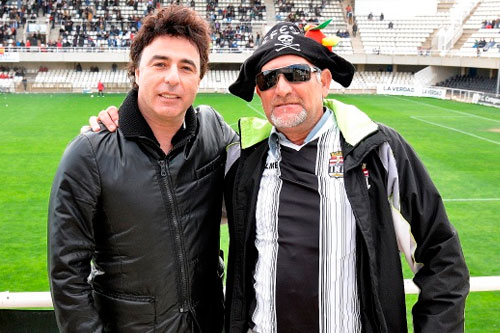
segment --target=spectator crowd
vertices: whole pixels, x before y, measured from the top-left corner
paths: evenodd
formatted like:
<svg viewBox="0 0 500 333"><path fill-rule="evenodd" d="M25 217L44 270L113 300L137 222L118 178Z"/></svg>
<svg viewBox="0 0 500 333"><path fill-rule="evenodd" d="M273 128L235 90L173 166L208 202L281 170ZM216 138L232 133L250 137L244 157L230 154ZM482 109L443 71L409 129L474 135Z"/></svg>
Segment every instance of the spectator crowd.
<svg viewBox="0 0 500 333"><path fill-rule="evenodd" d="M106 48L125 48L130 46L133 39L141 24L141 19L166 3L159 0L17 0L17 2L1 0L0 14L4 18L0 25L0 44L5 47L11 46L26 47L38 46L43 50L45 47L64 48L75 47ZM218 0L206 0L206 18L212 25L213 31L212 38L214 47L221 48L253 48L260 40L260 35L255 36L252 32L252 22L264 20L265 7L260 0L241 1L239 5L235 6L231 4L219 6ZM18 37L17 32L20 27L24 29L26 24L34 23L45 26L48 22L49 31L40 33L37 29L26 29L26 34ZM169 0L169 3L181 4L181 0ZM187 5L196 6L195 0L191 0Z"/></svg>
<svg viewBox="0 0 500 333"><path fill-rule="evenodd" d="M277 5L278 11L277 16L277 20L280 21L282 20L290 22L299 24L300 26L304 26L307 24L317 24L321 21L328 19L329 18L322 18L322 12L327 4L327 0L323 0L319 3L312 0L309 0L307 7L302 7L296 6L293 0L278 0Z"/></svg>
<svg viewBox="0 0 500 333"><path fill-rule="evenodd" d="M211 36L212 40L212 48L222 51L229 49L233 52L238 49L252 49L261 42L259 32L254 38L252 22L264 20L265 7L260 0L252 0L248 3L241 1L237 7L231 4L225 6L219 6L218 0L207 0L206 9L206 19L211 24L212 30ZM192 0L191 4L194 8L194 1Z"/></svg>
<svg viewBox="0 0 500 333"><path fill-rule="evenodd" d="M499 29L500 27L500 18L496 18L498 19L488 20L484 20L482 23L481 28L484 29Z"/></svg>

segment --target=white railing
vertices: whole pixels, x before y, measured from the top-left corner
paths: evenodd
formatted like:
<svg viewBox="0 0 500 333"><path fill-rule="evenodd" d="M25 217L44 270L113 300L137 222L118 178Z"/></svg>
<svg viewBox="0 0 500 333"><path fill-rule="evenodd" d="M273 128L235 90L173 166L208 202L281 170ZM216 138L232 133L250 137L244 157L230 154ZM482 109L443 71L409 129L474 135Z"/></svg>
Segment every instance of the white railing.
<svg viewBox="0 0 500 333"><path fill-rule="evenodd" d="M24 46L0 46L0 53L73 53L130 53L130 47L120 47L98 46L93 47L89 46L79 47L59 47L37 46L32 46L28 47ZM232 48L228 47L219 48L215 47L211 47L211 53L240 53L253 52L255 48L239 47Z"/></svg>
<svg viewBox="0 0 500 333"><path fill-rule="evenodd" d="M32 308L34 307L49 308L53 307L51 297L49 292L7 292L0 292L0 309L15 308ZM480 277L470 277L470 292L495 291L500 291L500 276L482 276ZM415 285L411 279L405 279L404 282L405 294L419 294L419 288Z"/></svg>
<svg viewBox="0 0 500 333"><path fill-rule="evenodd" d="M466 17L470 14L472 9L478 4L479 0L459 0L450 10L450 14L449 21L440 27L438 32L434 38L432 42L433 47L443 52L450 50L463 33L463 22Z"/></svg>
<svg viewBox="0 0 500 333"><path fill-rule="evenodd" d="M5 292L0 292L0 309L5 308L31 308L36 307L45 308L49 308L53 307L50 292L11 292L7 291Z"/></svg>
<svg viewBox="0 0 500 333"><path fill-rule="evenodd" d="M66 47L40 47L36 46L26 47L0 46L0 54L8 55L10 53L97 53L129 53L130 49L127 47ZM385 49L373 48L372 50L365 50L361 53L351 53L354 55L407 55L434 56L443 56L466 57L477 57L477 53L465 53L459 50L452 50L445 54L440 50L434 49L403 48ZM215 48L211 47L211 53L215 54L222 53L226 54L245 53L251 54L255 49L242 47L238 48ZM482 53L480 57L500 57L500 53L495 50L486 53ZM335 50L336 53L346 57L345 50ZM347 57L352 54L347 53Z"/></svg>

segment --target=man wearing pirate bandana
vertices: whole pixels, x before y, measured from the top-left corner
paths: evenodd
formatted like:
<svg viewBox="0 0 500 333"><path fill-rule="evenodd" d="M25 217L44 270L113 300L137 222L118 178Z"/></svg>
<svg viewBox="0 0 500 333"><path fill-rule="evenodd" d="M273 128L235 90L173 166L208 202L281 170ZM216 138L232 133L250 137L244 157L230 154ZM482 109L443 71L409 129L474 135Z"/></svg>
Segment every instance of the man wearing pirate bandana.
<svg viewBox="0 0 500 333"><path fill-rule="evenodd" d="M226 332L407 332L404 288L400 256L401 251L415 274L414 281L420 289L418 301L413 308L414 332L460 332L464 330L464 307L469 288L469 275L456 231L449 222L440 196L415 152L396 131L371 120L356 107L326 98L332 78L347 88L354 74L354 66L316 41L307 37L292 23L279 23L268 32L262 44L242 66L238 78L229 88L230 92L247 101L253 100L255 88L269 122L245 117L239 121L241 157L229 174L234 178L234 186L230 189L228 203L230 243L226 297Z"/></svg>
<svg viewBox="0 0 500 333"><path fill-rule="evenodd" d="M244 118L239 121L240 145L230 145L228 156L239 155L239 160L230 169L225 179L230 238L229 260L226 288L226 332L258 333L289 332L407 332L404 288L400 256L402 252L415 275L413 280L421 290L413 311L414 332L463 332L465 300L469 290L469 275L456 231L448 220L440 195L413 149L395 130L373 121L357 108L326 97L332 79L346 87L350 84L355 70L353 65L317 41L307 37L293 23L278 23L266 34L261 45L242 65L238 78L229 88L230 92L247 101L252 101L256 90L268 120ZM100 118L105 125L114 125L111 121L100 112Z"/></svg>

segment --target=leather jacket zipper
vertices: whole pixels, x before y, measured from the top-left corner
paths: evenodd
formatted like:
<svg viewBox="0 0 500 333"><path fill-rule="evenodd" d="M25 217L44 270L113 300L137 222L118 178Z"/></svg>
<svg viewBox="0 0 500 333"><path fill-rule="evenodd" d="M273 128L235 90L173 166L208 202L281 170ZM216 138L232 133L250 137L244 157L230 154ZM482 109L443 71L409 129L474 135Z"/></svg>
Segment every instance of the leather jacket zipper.
<svg viewBox="0 0 500 333"><path fill-rule="evenodd" d="M177 252L177 256L179 264L181 280L180 281L181 286L180 287L182 292L181 305L179 309L179 312L183 313L191 311L191 306L189 296L189 285L187 275L187 267L186 258L183 241L182 233L178 217L176 213L176 209L174 201L174 194L172 188L171 177L170 172L167 166L167 157L158 161L160 168L160 174L162 178L164 189L167 196L168 202L166 202L166 207L169 208L171 215L171 219L175 235L174 239Z"/></svg>

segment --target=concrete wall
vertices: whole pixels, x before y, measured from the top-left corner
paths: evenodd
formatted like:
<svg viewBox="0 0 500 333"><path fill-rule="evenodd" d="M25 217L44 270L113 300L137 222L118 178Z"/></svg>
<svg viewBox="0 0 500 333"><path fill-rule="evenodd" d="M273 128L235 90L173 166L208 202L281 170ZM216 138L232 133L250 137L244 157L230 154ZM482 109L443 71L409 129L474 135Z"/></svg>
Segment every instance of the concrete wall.
<svg viewBox="0 0 500 333"><path fill-rule="evenodd" d="M461 67L469 67L493 69L498 69L500 65L500 58L474 57L465 57L402 55L384 55L362 54L353 54L344 56L348 60L354 64L393 65L409 65L432 66ZM122 66L127 63L129 59L127 52L119 53L54 53L22 52L18 54L18 61L2 62L0 58L0 65L5 64L11 66L19 65L20 62L24 65L35 64L37 69L42 64L50 68L73 68L75 64L79 62L84 66L96 65L103 64L103 68L107 68L104 64L109 64L109 67L114 62ZM252 53L239 53L235 54L221 53L212 53L209 58L210 63L219 63L240 64Z"/></svg>
<svg viewBox="0 0 500 333"><path fill-rule="evenodd" d="M454 67L447 67L429 66L418 72L414 76L421 82L425 85L433 85L455 75L460 74L460 68Z"/></svg>
<svg viewBox="0 0 500 333"><path fill-rule="evenodd" d="M402 55L351 54L344 57L357 66L358 70L386 70L388 65L392 65L395 71L411 71L417 72L426 67L430 66L435 68L446 67L441 70L431 73L433 83L441 77L440 73L467 74L469 68L477 68L479 73L486 77L495 77L500 64L500 58L474 57L465 57ZM128 51L118 53L96 52L83 53L47 52L5 52L16 55L5 58L5 62L0 56L0 65L11 67L22 66L35 72L42 65L52 69L74 69L77 62L81 64L84 70L96 65L102 70L110 70L112 63L116 63L119 68L124 68L128 61ZM225 69L238 69L240 65L251 53L240 53L236 54L222 53L210 54L209 60L212 68Z"/></svg>

